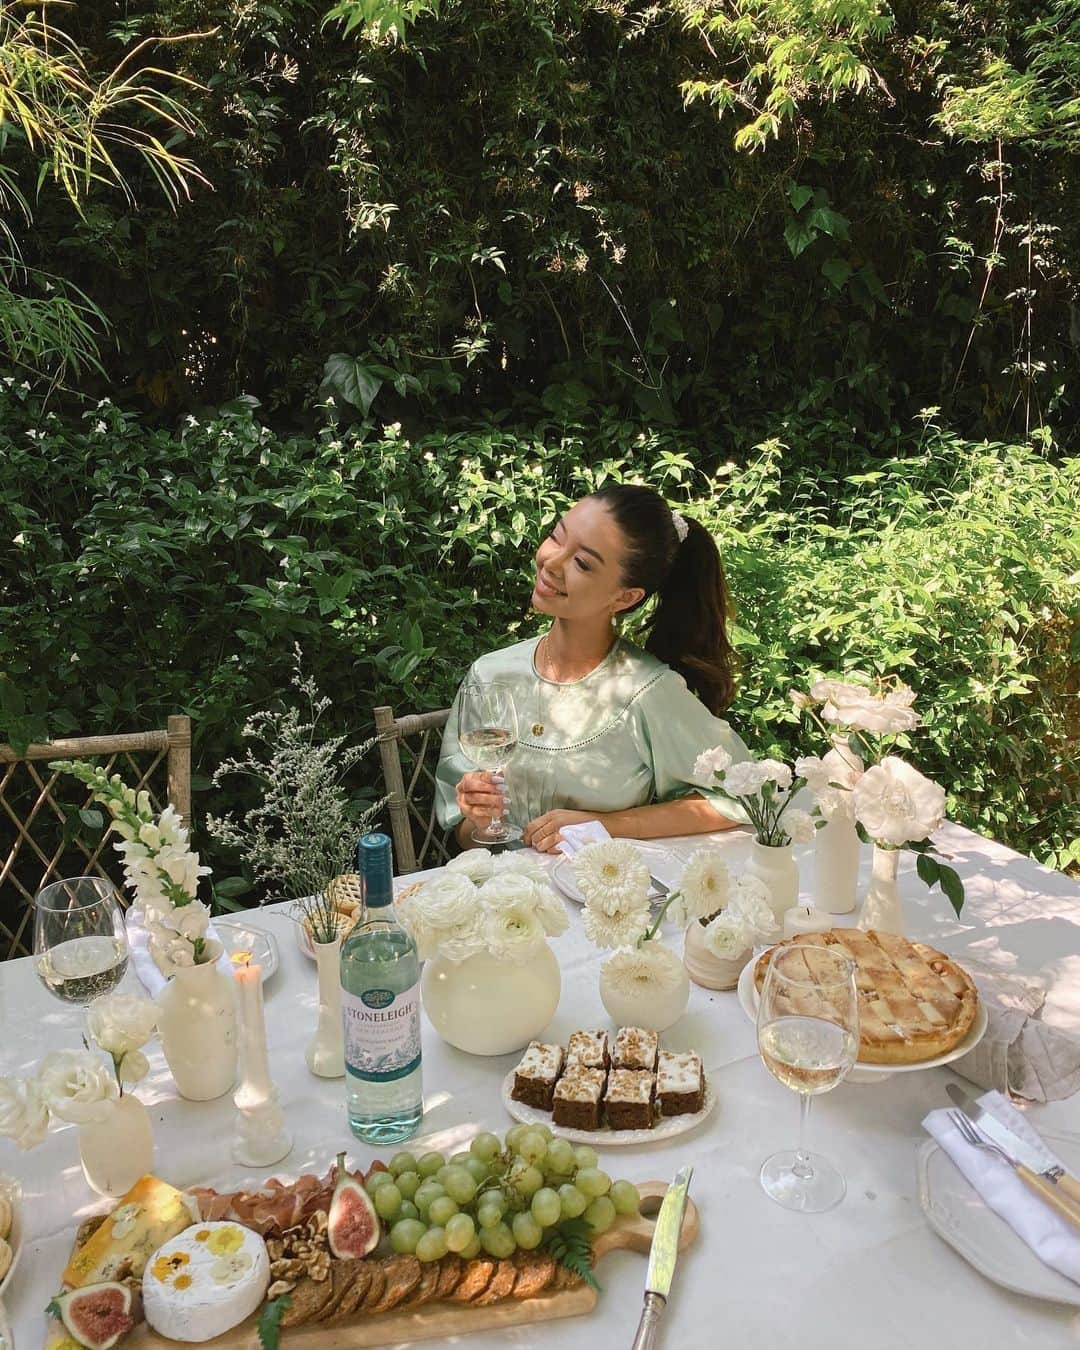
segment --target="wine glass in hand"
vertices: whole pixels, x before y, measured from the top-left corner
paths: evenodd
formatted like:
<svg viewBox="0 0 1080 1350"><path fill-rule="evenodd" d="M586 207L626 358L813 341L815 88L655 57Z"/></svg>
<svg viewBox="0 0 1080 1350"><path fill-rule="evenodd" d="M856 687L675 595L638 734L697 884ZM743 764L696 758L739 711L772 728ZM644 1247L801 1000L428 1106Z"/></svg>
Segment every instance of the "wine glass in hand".
<svg viewBox="0 0 1080 1350"><path fill-rule="evenodd" d="M464 685L459 710L459 742L462 753L479 769L497 774L503 773L517 747L518 737L518 721L511 688L504 683L475 681ZM505 821L501 811L485 828L475 829L471 837L477 844L503 843L521 838L522 832L517 826Z"/></svg>
<svg viewBox="0 0 1080 1350"><path fill-rule="evenodd" d="M34 960L36 973L49 992L66 1003L85 1004L116 987L127 970L129 951L122 909L115 887L103 877L82 877L55 882L38 893L35 902L34 925Z"/></svg>
<svg viewBox="0 0 1080 1350"><path fill-rule="evenodd" d="M841 1201L847 1188L843 1176L824 1158L805 1150L805 1133L811 1098L836 1086L854 1066L859 1047L859 1024L854 962L829 948L799 945L775 950L769 965L758 1009L757 1034L760 1054L767 1068L779 1081L800 1095L800 1131L798 1148L774 1154L761 1166L760 1181L767 1194L786 1208L813 1213L823 1212Z"/></svg>

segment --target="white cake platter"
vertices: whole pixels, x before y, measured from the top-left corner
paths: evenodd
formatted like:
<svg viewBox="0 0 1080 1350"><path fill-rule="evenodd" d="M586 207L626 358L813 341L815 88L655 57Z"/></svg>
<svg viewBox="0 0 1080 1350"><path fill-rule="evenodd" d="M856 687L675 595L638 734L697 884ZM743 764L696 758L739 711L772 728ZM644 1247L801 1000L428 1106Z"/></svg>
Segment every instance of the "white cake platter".
<svg viewBox="0 0 1080 1350"><path fill-rule="evenodd" d="M658 1117L652 1129L614 1130L604 1125L595 1130L574 1129L554 1124L551 1113L514 1100L512 1096L515 1074L513 1070L503 1080L501 1091L503 1104L510 1115L521 1123L530 1125L545 1124L560 1137L572 1143L588 1144L600 1149L616 1146L636 1146L656 1142L663 1142L696 1129L709 1115L716 1105L716 1096L706 1079L704 1105L699 1112L666 1117Z"/></svg>

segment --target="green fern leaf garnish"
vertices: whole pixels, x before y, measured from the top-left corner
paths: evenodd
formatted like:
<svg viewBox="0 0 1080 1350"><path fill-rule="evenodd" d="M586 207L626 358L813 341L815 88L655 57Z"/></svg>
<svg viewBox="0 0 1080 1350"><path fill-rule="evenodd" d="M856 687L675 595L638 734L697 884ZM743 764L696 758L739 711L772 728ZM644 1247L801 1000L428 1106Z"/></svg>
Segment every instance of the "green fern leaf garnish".
<svg viewBox="0 0 1080 1350"><path fill-rule="evenodd" d="M566 1219L550 1231L540 1245L555 1261L578 1276L595 1291L600 1292L601 1288L593 1273L593 1254L591 1240L591 1228L582 1218Z"/></svg>
<svg viewBox="0 0 1080 1350"><path fill-rule="evenodd" d="M257 1326L258 1337L262 1350L278 1350L281 1319L292 1302L290 1295L284 1294L266 1304L260 1314Z"/></svg>

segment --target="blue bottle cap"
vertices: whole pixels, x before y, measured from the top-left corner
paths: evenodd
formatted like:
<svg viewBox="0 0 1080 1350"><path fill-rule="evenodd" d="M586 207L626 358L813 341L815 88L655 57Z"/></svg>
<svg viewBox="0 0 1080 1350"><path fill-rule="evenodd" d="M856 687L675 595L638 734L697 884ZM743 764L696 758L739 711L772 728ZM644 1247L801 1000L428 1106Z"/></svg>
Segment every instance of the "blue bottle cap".
<svg viewBox="0 0 1080 1350"><path fill-rule="evenodd" d="M360 837L357 847L357 869L361 879L364 906L369 909L387 907L393 903L392 847L389 836L376 832Z"/></svg>

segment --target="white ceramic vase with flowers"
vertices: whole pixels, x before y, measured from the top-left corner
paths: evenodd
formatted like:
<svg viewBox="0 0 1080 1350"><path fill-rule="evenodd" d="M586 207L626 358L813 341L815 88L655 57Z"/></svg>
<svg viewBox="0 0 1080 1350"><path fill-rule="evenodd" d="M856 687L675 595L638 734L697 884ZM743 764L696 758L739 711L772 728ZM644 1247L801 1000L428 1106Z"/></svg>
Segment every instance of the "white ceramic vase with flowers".
<svg viewBox="0 0 1080 1350"><path fill-rule="evenodd" d="M731 755L721 746L701 753L695 763L694 778L700 784L720 793L738 805L754 831L748 870L759 878L770 894L774 917L781 923L785 912L797 903L799 894L799 871L793 852L793 844L812 842L817 825L809 813L792 805L795 795L805 784L804 778L794 776L790 767L774 759L732 761Z"/></svg>
<svg viewBox="0 0 1080 1350"><path fill-rule="evenodd" d="M551 890L541 865L529 855L517 852L495 855L484 849L472 849L452 860L441 875L394 903L399 922L411 933L424 966L421 979L422 1006L430 1023L447 1043L475 1055L500 1055L519 1050L540 1035L556 1013L561 993L561 971L548 940L565 932L569 922L564 901Z"/></svg>
<svg viewBox="0 0 1080 1350"><path fill-rule="evenodd" d="M46 1055L33 1078L0 1080L0 1135L12 1138L25 1150L42 1141L52 1118L77 1125L80 1159L87 1184L100 1195L122 1197L140 1177L152 1171L153 1140L149 1116L143 1103L127 1090L148 1074L149 1064L142 1048L155 1034L158 1009L150 999L115 992L95 1000L87 1009L86 1046L83 1050L59 1050ZM94 1050L104 1051L110 1063Z"/></svg>
<svg viewBox="0 0 1080 1350"><path fill-rule="evenodd" d="M735 987L744 964L750 959L755 946L771 941L780 934L767 889L757 876L746 873L732 878L720 848L707 846L696 851L685 868L676 900L670 906L668 917L685 928L683 962L692 981L702 987L723 991Z"/></svg>

